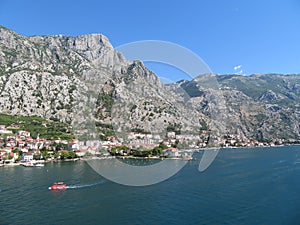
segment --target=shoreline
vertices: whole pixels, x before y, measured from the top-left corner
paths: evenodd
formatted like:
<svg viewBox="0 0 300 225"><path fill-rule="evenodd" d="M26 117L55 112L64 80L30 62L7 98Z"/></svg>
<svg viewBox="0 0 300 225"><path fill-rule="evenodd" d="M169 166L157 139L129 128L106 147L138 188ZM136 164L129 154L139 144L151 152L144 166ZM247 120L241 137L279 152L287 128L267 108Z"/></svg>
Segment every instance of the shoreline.
<svg viewBox="0 0 300 225"><path fill-rule="evenodd" d="M241 147L234 147L236 146L228 147L214 147L195 149L191 149L179 150L180 153L188 152L189 153L193 153L190 156L184 157L161 157L155 156L151 157L147 157L125 156L109 156L101 157L95 156L88 158L82 157L84 158L79 158L60 160L39 160L31 162L27 162L28 163L40 164L55 163L73 162L95 160L95 159L99 160L116 159L123 159L150 160L188 160L188 161L193 159L192 155L196 152L199 152L209 150L240 149L259 149L274 148L287 147L300 146L300 144L288 144L286 145L264 146ZM15 162L16 163L9 163L5 164L1 162L0 167L7 167L22 166L26 167L26 162Z"/></svg>
<svg viewBox="0 0 300 225"><path fill-rule="evenodd" d="M281 145L265 146L245 146L247 147L240 146L236 146L220 147L214 147L202 148L196 149L193 151L198 151L213 150L220 149L218 150L225 149L253 149L270 148L286 147L291 146L300 146L300 142L298 145L298 143L296 144L289 144ZM184 151L189 151L187 150L181 150ZM191 151L193 150L188 150Z"/></svg>

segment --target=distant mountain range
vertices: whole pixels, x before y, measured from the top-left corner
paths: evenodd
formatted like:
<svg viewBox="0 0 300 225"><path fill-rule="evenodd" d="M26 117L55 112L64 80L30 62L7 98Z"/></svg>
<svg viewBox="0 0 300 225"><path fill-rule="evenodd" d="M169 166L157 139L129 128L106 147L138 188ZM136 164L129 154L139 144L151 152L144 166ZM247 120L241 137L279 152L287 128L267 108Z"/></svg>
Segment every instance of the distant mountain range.
<svg viewBox="0 0 300 225"><path fill-rule="evenodd" d="M190 81L183 80L172 84L164 85L155 74L138 61L130 61L114 49L105 36L98 34L94 34L72 37L59 35L53 36L34 36L28 37L22 36L4 27L0 27L0 112L4 114L23 115L35 115L72 124L75 130L93 126L109 128L119 133L131 131L158 133L162 134L167 130L194 133L206 130L216 135L235 134L242 137L260 140L279 138L300 138L300 75L260 74L249 76L205 74Z"/></svg>
<svg viewBox="0 0 300 225"><path fill-rule="evenodd" d="M216 76L226 102L227 112L228 118L227 123L227 127L230 133L243 135L257 139L271 139L275 137L280 138L299 138L300 133L300 75L264 74L256 74L250 76L228 75L220 75ZM180 86L188 92L192 96L196 97L201 95L195 85L195 81L180 81Z"/></svg>

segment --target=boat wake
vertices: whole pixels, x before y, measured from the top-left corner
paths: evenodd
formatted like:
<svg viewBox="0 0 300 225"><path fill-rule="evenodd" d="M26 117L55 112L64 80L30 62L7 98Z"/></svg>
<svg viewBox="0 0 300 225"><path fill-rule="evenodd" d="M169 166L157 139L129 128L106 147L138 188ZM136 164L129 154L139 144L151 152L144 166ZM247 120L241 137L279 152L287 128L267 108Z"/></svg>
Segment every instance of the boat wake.
<svg viewBox="0 0 300 225"><path fill-rule="evenodd" d="M71 185L67 186L67 189L77 189L90 187L105 183L107 181L102 181L95 183L91 184L79 185Z"/></svg>

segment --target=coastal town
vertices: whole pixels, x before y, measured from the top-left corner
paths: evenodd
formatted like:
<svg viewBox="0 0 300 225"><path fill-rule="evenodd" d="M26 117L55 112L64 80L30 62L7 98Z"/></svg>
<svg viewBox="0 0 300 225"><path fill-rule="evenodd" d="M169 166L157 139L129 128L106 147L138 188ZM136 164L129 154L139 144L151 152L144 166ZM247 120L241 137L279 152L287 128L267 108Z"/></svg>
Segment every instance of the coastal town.
<svg viewBox="0 0 300 225"><path fill-rule="evenodd" d="M182 158L187 157L186 152L184 155L182 150L193 149L202 150L212 146L209 143L209 136L208 132L204 131L199 135L183 134L178 134L173 131L167 131L164 137L157 135L134 132L128 133L126 145L123 140L113 136L108 136L103 140L91 140L81 141L74 138L71 140L63 140L59 139L51 140L39 137L33 138L29 131L21 130L19 126L15 125L6 126L0 124L0 165L13 165L36 166L46 162L66 160L66 161L82 159L86 156L107 157L125 156L129 157L176 158ZM221 138L217 138L213 140L213 146L230 148L235 147L266 147L290 144L299 144L300 140L294 139L275 139L271 141L260 141L242 138L238 135L231 135L229 134Z"/></svg>

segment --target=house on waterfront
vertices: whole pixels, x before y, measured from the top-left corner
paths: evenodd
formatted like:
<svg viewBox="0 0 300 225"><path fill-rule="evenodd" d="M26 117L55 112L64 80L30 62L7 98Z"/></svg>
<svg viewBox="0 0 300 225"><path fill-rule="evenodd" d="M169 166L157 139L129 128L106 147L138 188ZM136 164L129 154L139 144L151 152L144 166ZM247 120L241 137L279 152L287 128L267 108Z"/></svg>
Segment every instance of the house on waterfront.
<svg viewBox="0 0 300 225"><path fill-rule="evenodd" d="M86 141L86 146L98 149L101 149L102 147L101 142L97 140L90 140Z"/></svg>
<svg viewBox="0 0 300 225"><path fill-rule="evenodd" d="M74 150L74 151L78 157L82 157L88 152L87 149L83 149L85 150Z"/></svg>
<svg viewBox="0 0 300 225"><path fill-rule="evenodd" d="M89 146L88 149L87 149L90 154L94 155L99 154L99 151L97 146Z"/></svg>
<svg viewBox="0 0 300 225"><path fill-rule="evenodd" d="M177 157L181 156L180 155L177 149L175 148L170 148L163 150L162 156L165 157L172 158Z"/></svg>
<svg viewBox="0 0 300 225"><path fill-rule="evenodd" d="M33 160L33 153L29 152L31 153L24 153L22 157L22 161L27 162L29 162Z"/></svg>

